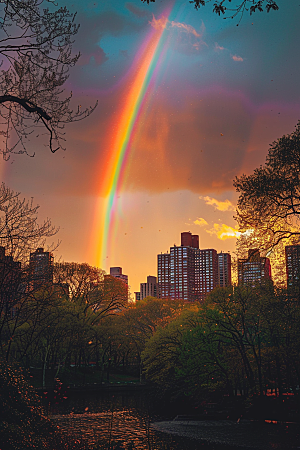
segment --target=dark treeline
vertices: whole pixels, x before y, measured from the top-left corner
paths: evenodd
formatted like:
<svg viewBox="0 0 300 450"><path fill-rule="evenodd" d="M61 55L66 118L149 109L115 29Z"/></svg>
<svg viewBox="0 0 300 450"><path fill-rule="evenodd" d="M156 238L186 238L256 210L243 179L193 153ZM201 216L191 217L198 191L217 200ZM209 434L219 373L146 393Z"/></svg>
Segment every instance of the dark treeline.
<svg viewBox="0 0 300 450"><path fill-rule="evenodd" d="M213 392L218 392L231 396L242 393L245 397L261 396L273 394L280 396L285 392L299 396L300 372L300 339L299 335L300 317L300 305L297 293L277 288L272 283L251 287L233 287L216 289L209 295L204 304L183 312L177 319L171 322L164 328L160 328L146 344L143 356L146 377L162 385L170 385L186 394L202 398Z"/></svg>

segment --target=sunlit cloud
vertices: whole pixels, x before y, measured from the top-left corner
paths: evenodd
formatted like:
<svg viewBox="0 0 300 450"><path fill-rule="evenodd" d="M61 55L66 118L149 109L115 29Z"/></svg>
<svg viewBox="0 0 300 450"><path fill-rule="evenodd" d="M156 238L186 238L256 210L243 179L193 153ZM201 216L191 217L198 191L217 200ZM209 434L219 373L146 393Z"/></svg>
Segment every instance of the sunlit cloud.
<svg viewBox="0 0 300 450"><path fill-rule="evenodd" d="M193 222L195 225L202 226L208 225L207 221L203 218L198 218Z"/></svg>
<svg viewBox="0 0 300 450"><path fill-rule="evenodd" d="M233 211L235 210L235 206L227 199L224 201L218 201L218 200L208 196L200 196L199 198L204 200L207 205L214 206L217 210L222 211Z"/></svg>
<svg viewBox="0 0 300 450"><path fill-rule="evenodd" d="M149 22L152 27L156 29L161 29L161 28L165 29L167 26L167 25L169 22L167 18L168 17L162 17L158 19L157 20L153 14L152 18L153 19Z"/></svg>
<svg viewBox="0 0 300 450"><path fill-rule="evenodd" d="M181 22L169 21L166 17L162 17L158 19L157 20L153 14L151 22L149 22L152 27L156 29L160 29L163 28L164 30L168 26L171 28L177 28L189 34L191 34L198 38L202 35L198 33L195 28L190 25Z"/></svg>
<svg viewBox="0 0 300 450"><path fill-rule="evenodd" d="M232 55L232 59L235 61L238 61L241 62L245 60L241 57L237 55Z"/></svg>
<svg viewBox="0 0 300 450"><path fill-rule="evenodd" d="M225 50L225 47L221 46L217 43L215 43L215 50L217 51L221 51Z"/></svg>
<svg viewBox="0 0 300 450"><path fill-rule="evenodd" d="M218 239L223 240L229 239L232 238L237 238L242 234L237 229L229 226L225 224L217 224L215 223L213 228L211 230L207 230L205 231L211 235L216 235Z"/></svg>
<svg viewBox="0 0 300 450"><path fill-rule="evenodd" d="M170 23L171 28L172 27L174 27L179 28L183 30L188 33L192 34L196 37L201 37L201 36L195 29L195 28L190 25L184 23L172 21Z"/></svg>

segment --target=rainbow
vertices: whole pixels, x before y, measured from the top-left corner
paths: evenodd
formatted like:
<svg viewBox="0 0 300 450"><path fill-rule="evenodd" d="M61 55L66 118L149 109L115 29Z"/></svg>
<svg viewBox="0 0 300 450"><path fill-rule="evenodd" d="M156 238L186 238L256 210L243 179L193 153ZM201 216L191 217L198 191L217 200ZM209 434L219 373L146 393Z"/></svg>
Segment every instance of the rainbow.
<svg viewBox="0 0 300 450"><path fill-rule="evenodd" d="M105 197L104 206L99 218L101 222L102 233L96 255L97 265L104 268L106 258L110 245L110 241L113 234L117 212L117 199L123 182L126 165L135 128L137 123L152 80L157 68L158 62L163 48L162 39L164 32L172 7L171 4L155 22L156 26L152 27L135 58L131 71L131 77L132 81L122 108L121 116L118 121L118 125L111 147L111 153L103 183L103 188Z"/></svg>

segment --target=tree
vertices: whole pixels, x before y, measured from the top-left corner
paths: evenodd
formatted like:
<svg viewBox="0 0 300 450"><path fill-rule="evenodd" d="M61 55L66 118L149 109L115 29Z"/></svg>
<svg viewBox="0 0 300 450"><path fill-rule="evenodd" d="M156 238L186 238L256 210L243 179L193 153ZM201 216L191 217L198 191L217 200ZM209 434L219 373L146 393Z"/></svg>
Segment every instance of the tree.
<svg viewBox="0 0 300 450"><path fill-rule="evenodd" d="M69 290L71 301L82 307L82 312L85 316L92 310L94 315L90 317L94 324L101 318L108 315L113 314L118 310L127 306L128 300L128 287L124 282L109 275L105 275L103 270L85 263L61 263L54 266L54 281L59 284L65 284Z"/></svg>
<svg viewBox="0 0 300 450"><path fill-rule="evenodd" d="M2 183L0 187L0 245L5 247L6 255L13 257L13 259L27 264L30 252L32 252L38 247L43 247L45 243L46 238L51 237L58 232L58 228L53 226L50 219L46 219L40 224L38 224L38 212L39 206L33 204L33 199L28 200L20 198L20 193L15 192Z"/></svg>
<svg viewBox="0 0 300 450"><path fill-rule="evenodd" d="M0 187L0 244L1 248L0 267L0 352L5 359L9 359L11 347L16 330L20 329L27 321L27 304L34 292L30 284L30 273L28 269L29 254L38 247L44 245L46 239L53 236L58 230L51 223L49 219L44 220L41 225L38 222L38 206L34 206L32 198L29 202L25 199L20 198L20 194L8 188L2 183Z"/></svg>
<svg viewBox="0 0 300 450"><path fill-rule="evenodd" d="M299 226L300 212L300 121L295 131L288 135L283 136L271 144L265 165L255 169L253 174L249 175L244 174L235 178L234 185L239 195L236 218L241 232L246 232L251 241L261 248L267 251L274 248L281 242L298 242L300 234Z"/></svg>
<svg viewBox="0 0 300 450"><path fill-rule="evenodd" d="M39 133L48 135L48 144L52 153L61 148L64 140L63 130L66 123L80 120L90 114L95 107L83 109L79 107L75 112L70 108L71 94L65 96L63 86L68 78L70 68L75 65L80 55L72 55L72 49L73 39L77 32L79 26L75 24L76 14L71 14L65 7L58 8L53 0L0 0L0 53L2 57L2 69L0 73L0 134L2 138L0 149L5 159L8 159L11 153L27 153L27 148L31 137L39 138Z"/></svg>
<svg viewBox="0 0 300 450"><path fill-rule="evenodd" d="M268 12L279 9L277 2L273 0L239 0L235 7L231 4L231 0L216 0L213 5L213 12L219 15L224 15L229 13L228 17L233 18L239 15L242 17L244 13L249 11L251 14L257 11L263 12L265 10ZM205 6L206 4L211 2L211 0L190 0L189 2L193 4L196 10L200 9L201 6ZM151 2L155 2L155 0L143 0L141 1L149 3Z"/></svg>

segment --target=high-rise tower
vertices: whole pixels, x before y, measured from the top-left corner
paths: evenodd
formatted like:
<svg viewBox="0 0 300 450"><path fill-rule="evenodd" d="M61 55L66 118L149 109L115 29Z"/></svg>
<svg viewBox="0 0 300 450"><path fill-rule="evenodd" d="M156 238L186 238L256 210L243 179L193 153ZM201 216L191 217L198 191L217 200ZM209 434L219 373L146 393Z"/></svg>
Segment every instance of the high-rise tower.
<svg viewBox="0 0 300 450"><path fill-rule="evenodd" d="M248 258L238 260L238 284L241 285L252 285L252 286L265 280L271 280L271 267L269 258L265 257L261 257L258 249L249 249L248 254Z"/></svg>
<svg viewBox="0 0 300 450"><path fill-rule="evenodd" d="M39 248L34 252L30 254L30 260L29 264L31 277L32 287L35 288L44 284L53 283L53 268L54 258L52 252L45 252L43 248Z"/></svg>
<svg viewBox="0 0 300 450"><path fill-rule="evenodd" d="M167 253L158 255L158 281L161 298L181 299L187 301L200 301L204 299L206 295L218 285L218 259L216 250L212 249L199 249L199 235L193 235L189 232L181 233L181 246L174 246L170 248L170 253Z"/></svg>
<svg viewBox="0 0 300 450"><path fill-rule="evenodd" d="M225 253L221 252L222 253L218 253L218 284L220 287L224 287L232 285L231 284L231 256L229 253Z"/></svg>
<svg viewBox="0 0 300 450"><path fill-rule="evenodd" d="M289 245L285 247L286 268L287 280L287 287L300 287L300 245Z"/></svg>

